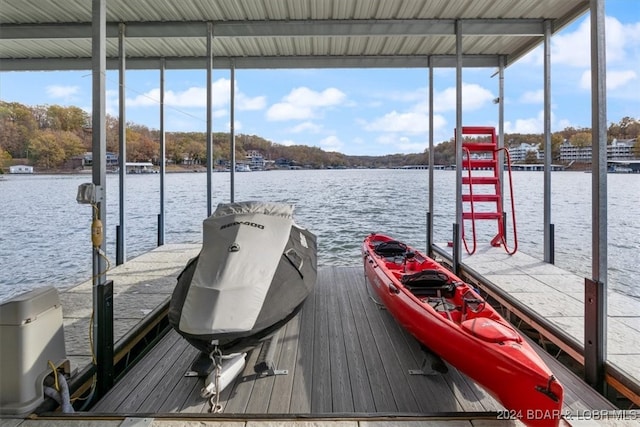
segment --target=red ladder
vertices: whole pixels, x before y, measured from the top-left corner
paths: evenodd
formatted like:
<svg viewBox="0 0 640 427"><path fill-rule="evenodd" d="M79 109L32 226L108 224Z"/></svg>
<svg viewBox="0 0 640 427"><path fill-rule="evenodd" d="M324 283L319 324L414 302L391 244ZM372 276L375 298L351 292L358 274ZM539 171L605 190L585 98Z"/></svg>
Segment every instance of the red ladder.
<svg viewBox="0 0 640 427"><path fill-rule="evenodd" d="M491 241L492 246L503 246L508 254L514 254L517 250L517 239L514 201L511 174L511 164L508 149L498 148L495 127L465 126L462 130L463 139L462 144L463 154L462 169L467 171L467 175L462 177L462 186L468 186L468 192L462 195L463 208L462 217L462 240L466 250L470 255L476 251L476 220L497 220L497 234ZM505 228L505 220L503 212L503 200L501 192L499 164L499 155L500 150L504 150L508 168L510 194L514 241L514 247L511 251L507 246ZM473 249L469 250L465 237L465 221L471 221L473 240ZM483 138L479 141L464 141L464 135L489 136L490 142ZM488 175L484 173L480 176L474 176L472 171L491 171ZM483 204L481 211L477 213L476 206L477 202Z"/></svg>

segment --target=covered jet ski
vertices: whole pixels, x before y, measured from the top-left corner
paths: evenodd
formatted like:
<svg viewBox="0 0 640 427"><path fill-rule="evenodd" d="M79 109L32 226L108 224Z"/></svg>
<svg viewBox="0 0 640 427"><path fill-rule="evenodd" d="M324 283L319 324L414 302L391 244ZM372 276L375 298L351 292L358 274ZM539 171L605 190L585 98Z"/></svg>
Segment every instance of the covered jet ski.
<svg viewBox="0 0 640 427"><path fill-rule="evenodd" d="M203 246L198 256L190 260L179 276L170 302L169 321L173 328L203 353L211 354L214 350L229 353L247 351L269 336L294 317L315 285L317 274L317 255L316 236L293 221L293 205L277 203L250 201L237 203L219 204L213 215L203 221Z"/></svg>

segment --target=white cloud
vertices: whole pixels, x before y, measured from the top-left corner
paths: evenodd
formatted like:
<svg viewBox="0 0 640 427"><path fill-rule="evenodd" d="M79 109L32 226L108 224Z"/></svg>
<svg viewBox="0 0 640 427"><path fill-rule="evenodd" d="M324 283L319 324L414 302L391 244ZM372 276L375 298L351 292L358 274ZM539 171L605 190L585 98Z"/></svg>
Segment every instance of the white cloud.
<svg viewBox="0 0 640 427"><path fill-rule="evenodd" d="M370 132L382 132L391 134L390 138L397 147L398 137L393 134L398 133L409 135L423 134L429 131L429 115L428 100L426 97L423 102L416 103L409 111L401 112L394 110L380 117L370 120L357 120L363 129ZM434 133L436 133L447 125L447 121L442 113L456 110L456 90L454 86L434 94L434 113L433 120ZM493 93L479 85L463 83L462 88L463 110L467 112L480 109L494 99ZM405 147L416 147L411 143L404 143ZM407 93L416 93L421 91L417 90ZM410 96L403 99L411 99Z"/></svg>
<svg viewBox="0 0 640 427"><path fill-rule="evenodd" d="M382 91L376 92L371 94L372 97L380 99L387 101L408 102L427 102L428 98L428 93L427 88L420 88L410 91Z"/></svg>
<svg viewBox="0 0 640 427"><path fill-rule="evenodd" d="M206 87L193 86L181 91L165 90L165 105L178 108L205 108L206 104L207 92ZM213 108L219 108L228 107L230 103L230 79L220 78L212 84L212 104ZM258 96L253 98L249 97L240 91L236 84L235 94L236 108L239 110L257 110L264 109L266 105L266 98L263 96ZM160 102L160 88L155 88L127 100L127 106L136 107L157 106Z"/></svg>
<svg viewBox="0 0 640 427"><path fill-rule="evenodd" d="M544 112L543 110L538 113L537 117L516 119L515 122L509 121L505 121L504 125L504 129L505 133L520 133L524 134L537 133L542 133L544 129Z"/></svg>
<svg viewBox="0 0 640 427"><path fill-rule="evenodd" d="M472 84L462 83L463 111L471 111L479 109L485 106L488 102L492 101L495 97L489 90L477 84ZM382 97L388 102L417 102L413 108L417 112L424 112L428 111L428 94L426 88L419 88L411 91L399 91L375 94L376 97ZM449 87L441 91L434 92L434 112L456 111L456 87Z"/></svg>
<svg viewBox="0 0 640 427"><path fill-rule="evenodd" d="M267 119L271 121L281 121L307 119L317 117L323 109L343 104L346 99L346 95L338 89L332 88L328 88L321 92L314 91L306 87L300 87L292 90L282 101L271 106L267 111Z"/></svg>
<svg viewBox="0 0 640 427"><path fill-rule="evenodd" d="M326 151L339 151L343 147L343 143L340 141L338 137L332 135L321 140L320 140L319 144L322 149Z"/></svg>
<svg viewBox="0 0 640 427"><path fill-rule="evenodd" d="M262 96L251 98L241 93L236 96L236 108L241 111L250 111L261 110L266 107L266 97Z"/></svg>
<svg viewBox="0 0 640 427"><path fill-rule="evenodd" d="M428 114L415 112L398 113L397 111L393 111L379 118L377 118L370 122L360 121L363 127L366 131L385 132L389 133L398 132L413 134L418 134L428 132L429 118ZM443 116L436 114L434 117L434 130L442 127L447 123Z"/></svg>
<svg viewBox="0 0 640 427"><path fill-rule="evenodd" d="M294 133L300 133L304 132L313 133L317 133L321 131L322 127L319 125L312 122L307 121L293 127L289 129L289 132Z"/></svg>
<svg viewBox="0 0 640 427"><path fill-rule="evenodd" d="M536 134L543 133L543 123L537 116L536 118L520 119L516 119L515 124L510 121L505 121L504 128L506 133Z"/></svg>
<svg viewBox="0 0 640 427"><path fill-rule="evenodd" d="M298 145L296 144L298 143L292 140L286 140L278 142L278 144L286 146Z"/></svg>
<svg viewBox="0 0 640 427"><path fill-rule="evenodd" d="M212 117L215 118L219 118L228 116L227 115L227 110L223 109L217 109L219 110L214 110L212 113Z"/></svg>
<svg viewBox="0 0 640 427"><path fill-rule="evenodd" d="M532 91L528 91L522 94L519 101L526 104L540 104L544 102L544 90L542 89Z"/></svg>
<svg viewBox="0 0 640 427"><path fill-rule="evenodd" d="M555 64L560 64L569 65L577 67L588 67L590 63L590 23L589 19L585 19L578 27L576 31L568 33L561 33L556 35L551 38L551 61ZM540 56L540 64L543 60L543 53Z"/></svg>
<svg viewBox="0 0 640 427"><path fill-rule="evenodd" d="M376 138L376 142L381 145L392 147L391 149L385 149L385 153L414 153L423 152L428 145L428 142L423 140L417 141L412 141L409 137L396 134L397 133L389 133L387 134L380 135Z"/></svg>
<svg viewBox="0 0 640 427"><path fill-rule="evenodd" d="M70 86L52 85L46 87L46 92L49 97L53 98L66 99L64 100L70 99L74 99L75 96L79 94L80 90L79 86Z"/></svg>
<svg viewBox="0 0 640 427"><path fill-rule="evenodd" d="M581 68L590 67L591 42L590 37L590 20L587 15L573 32L562 31L551 37L551 63ZM608 64L625 62L629 58L628 50L633 50L640 38L640 24L622 24L618 19L606 16L605 25L606 59ZM544 52L542 44L522 59L523 62L542 65L544 57Z"/></svg>
<svg viewBox="0 0 640 427"><path fill-rule="evenodd" d="M504 127L505 133L540 134L544 132L544 110L540 110L536 117L516 119L515 122L509 121L505 121ZM551 114L551 128L552 133L556 129L563 129L572 125L567 119L561 119L557 120L553 112Z"/></svg>
<svg viewBox="0 0 640 427"><path fill-rule="evenodd" d="M477 84L468 84L462 83L462 97L463 111L470 111L477 110L483 107L488 103L492 101L495 97L490 91ZM455 111L456 107L456 87L450 87L434 95L434 112Z"/></svg>
<svg viewBox="0 0 640 427"><path fill-rule="evenodd" d="M314 111L312 108L299 106L289 103L278 103L271 106L267 111L267 119L270 121L274 121L301 120L314 118Z"/></svg>
<svg viewBox="0 0 640 427"><path fill-rule="evenodd" d="M607 90L613 90L624 86L631 81L637 79L637 73L631 70L616 70L614 71L607 71L606 80L606 84ZM580 81L580 87L586 90L590 90L591 86L591 71L587 69L582 75Z"/></svg>

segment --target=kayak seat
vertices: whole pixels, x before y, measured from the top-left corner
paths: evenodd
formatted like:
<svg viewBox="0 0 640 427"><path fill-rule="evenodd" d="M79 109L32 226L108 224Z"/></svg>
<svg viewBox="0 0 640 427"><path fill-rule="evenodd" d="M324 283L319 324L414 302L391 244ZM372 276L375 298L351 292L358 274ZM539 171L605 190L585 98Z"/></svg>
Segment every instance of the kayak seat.
<svg viewBox="0 0 640 427"><path fill-rule="evenodd" d="M401 277L400 281L405 287L415 295L419 297L441 297L450 298L455 295L456 283L450 283L447 275L440 271L436 270L423 270L413 274L407 274Z"/></svg>
<svg viewBox="0 0 640 427"><path fill-rule="evenodd" d="M379 243L374 246L374 252L378 255L384 257L391 257L404 256L408 248L404 243L394 240L387 241L383 241Z"/></svg>

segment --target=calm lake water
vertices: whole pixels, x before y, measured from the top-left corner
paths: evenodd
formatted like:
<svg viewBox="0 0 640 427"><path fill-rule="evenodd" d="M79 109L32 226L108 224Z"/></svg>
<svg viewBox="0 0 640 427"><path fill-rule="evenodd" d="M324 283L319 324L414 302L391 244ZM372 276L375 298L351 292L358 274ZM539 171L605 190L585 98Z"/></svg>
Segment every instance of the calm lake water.
<svg viewBox="0 0 640 427"><path fill-rule="evenodd" d="M235 201L252 200L278 201L294 204L296 221L318 235L319 265L360 266L360 244L369 232L384 232L421 249L425 249L426 215L428 200L428 170L303 170L241 173L235 175ZM75 201L78 185L91 181L91 175L11 175L0 182L0 301L39 286L53 285L63 289L91 279L90 206L79 204ZM640 298L640 288L636 279L640 256L640 174L609 174L608 179L608 236L609 240L608 281L610 289ZM552 220L556 228L556 265L584 277L591 277L591 174L580 172L557 172L552 174ZM202 223L207 214L206 197L206 173L175 173L166 175L166 243L201 243ZM159 175L127 175L127 254L129 259L156 247L157 215L159 211ZM519 250L541 259L543 255L543 172L513 172ZM434 237L436 242L450 242L454 219L455 171L435 171ZM118 222L118 175L107 175L107 256L115 263L115 228ZM214 173L213 203L229 202L229 173ZM478 242L488 242L495 233L495 221L478 228Z"/></svg>

